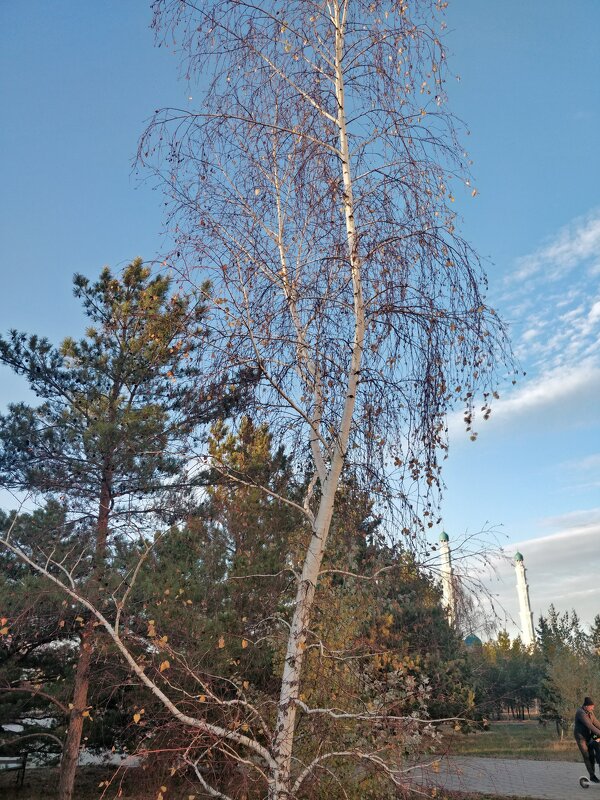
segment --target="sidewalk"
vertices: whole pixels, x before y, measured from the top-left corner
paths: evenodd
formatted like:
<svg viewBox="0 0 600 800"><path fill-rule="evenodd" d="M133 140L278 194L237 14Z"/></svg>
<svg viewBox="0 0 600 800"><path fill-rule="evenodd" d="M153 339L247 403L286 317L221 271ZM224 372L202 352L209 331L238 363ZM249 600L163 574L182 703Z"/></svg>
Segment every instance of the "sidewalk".
<svg viewBox="0 0 600 800"><path fill-rule="evenodd" d="M414 772L414 782L424 786L435 786L449 790L506 796L537 798L541 800L572 800L577 797L592 798L597 794L600 799L600 784L590 786L586 791L579 786L579 778L587 774L583 763L547 761L531 761L523 760L452 756L439 759L439 772L431 768L420 768Z"/></svg>

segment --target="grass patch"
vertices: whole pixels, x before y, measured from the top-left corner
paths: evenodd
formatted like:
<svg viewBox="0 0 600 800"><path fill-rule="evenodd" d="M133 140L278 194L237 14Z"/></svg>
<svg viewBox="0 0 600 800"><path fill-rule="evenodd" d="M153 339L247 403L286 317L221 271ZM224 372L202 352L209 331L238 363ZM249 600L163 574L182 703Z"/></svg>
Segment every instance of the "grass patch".
<svg viewBox="0 0 600 800"><path fill-rule="evenodd" d="M448 752L454 755L483 756L489 757L578 762L581 758L574 738L567 733L562 741L558 738L553 727L549 725L545 727L534 721L527 720L522 722L502 721L491 723L489 731L477 731L467 734L450 732L444 737Z"/></svg>

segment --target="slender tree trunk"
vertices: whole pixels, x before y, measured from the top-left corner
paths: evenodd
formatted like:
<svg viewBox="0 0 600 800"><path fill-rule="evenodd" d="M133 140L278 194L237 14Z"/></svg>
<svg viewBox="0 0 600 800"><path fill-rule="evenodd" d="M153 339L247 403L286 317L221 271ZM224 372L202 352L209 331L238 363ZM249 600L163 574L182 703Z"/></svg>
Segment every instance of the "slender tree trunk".
<svg viewBox="0 0 600 800"><path fill-rule="evenodd" d="M93 646L92 638L93 632L91 620L84 630L82 636L82 641L76 670L72 700L72 708L69 716L67 733L64 745L60 767L59 788L59 800L72 800L73 796L75 778L83 729L84 717L83 715L87 707Z"/></svg>
<svg viewBox="0 0 600 800"><path fill-rule="evenodd" d="M94 648L95 630L91 619L84 627L76 671L67 732L60 765L58 800L72 800L84 722L84 713L87 708L92 659ZM108 460L106 460L101 484L95 553L95 563L90 582L93 600L99 597L99 582L104 571L111 498L111 473Z"/></svg>
<svg viewBox="0 0 600 800"><path fill-rule="evenodd" d="M278 766L269 789L269 800L288 800L292 797L291 786L291 770L297 705L300 689L301 672L307 635L316 588L332 518L336 493L345 459L356 401L365 335L365 318L357 235L355 221L350 149L346 125L344 81L343 72L345 15L347 11L347 1L332 3L332 23L335 28L335 84L338 113L337 121L340 150L340 165L343 187L343 208L353 293L354 337L347 381L346 398L338 432L337 443L326 480L322 484L322 496L299 583L284 666L273 750L273 755Z"/></svg>
<svg viewBox="0 0 600 800"><path fill-rule="evenodd" d="M269 800L287 800L290 796L291 766L294 738L294 732L297 708L296 703L299 696L301 671L306 639L320 566L333 512L333 504L335 495L332 485L329 491L325 488L297 592L295 608L289 635L280 694L276 732L273 748L273 754L277 767L269 791Z"/></svg>

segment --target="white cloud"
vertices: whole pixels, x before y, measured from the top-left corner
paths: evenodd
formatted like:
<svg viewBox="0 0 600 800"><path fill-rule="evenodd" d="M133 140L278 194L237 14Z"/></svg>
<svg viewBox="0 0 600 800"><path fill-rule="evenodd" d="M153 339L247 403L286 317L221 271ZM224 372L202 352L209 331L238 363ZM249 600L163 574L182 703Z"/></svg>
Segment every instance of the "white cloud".
<svg viewBox="0 0 600 800"><path fill-rule="evenodd" d="M600 273L597 269L600 253L600 209L567 225L545 244L530 254L519 259L515 271L507 277L506 285L509 289L498 300L500 311L511 320L510 332L515 353L527 376L519 379L515 388L503 393L502 399L494 405L491 420L500 419L504 424L527 415L530 420L539 413L554 424L571 426L589 420L600 421L600 404L596 401L600 391Z"/></svg>
<svg viewBox="0 0 600 800"><path fill-rule="evenodd" d="M523 281L536 275L543 271L546 280L557 280L586 260L597 257L600 253L600 211L596 210L585 217L576 219L569 225L562 229L546 244L533 253L519 259L517 263L517 270L508 277L509 282Z"/></svg>
<svg viewBox="0 0 600 800"><path fill-rule="evenodd" d="M563 538L567 538L575 533L580 534L584 534L590 527L600 529L600 508L594 508L590 509L577 510L556 516L542 518L539 523L541 527L555 529L559 532L538 538L534 541L539 542L539 546L543 546L550 540L554 541Z"/></svg>
<svg viewBox="0 0 600 800"><path fill-rule="evenodd" d="M497 401L494 407L493 416L506 418L541 409L559 406L563 411L570 401L580 401L589 394L595 402L600 391L600 366L590 360L570 368L560 367L534 378L515 390L507 399Z"/></svg>
<svg viewBox="0 0 600 800"><path fill-rule="evenodd" d="M595 470L600 469L600 453L593 453L586 456L564 462L561 467L577 472L586 472L590 470Z"/></svg>
<svg viewBox="0 0 600 800"><path fill-rule="evenodd" d="M489 435L496 431L501 432L505 437L507 425L522 430L525 425L530 429L542 427L548 429L566 428L571 429L600 423L600 362L589 356L585 361L572 367L561 366L535 376L519 379L514 389L493 402L490 419L486 423L476 411L473 422L474 429L483 435ZM455 412L449 418L448 425L451 444L468 441L462 412Z"/></svg>

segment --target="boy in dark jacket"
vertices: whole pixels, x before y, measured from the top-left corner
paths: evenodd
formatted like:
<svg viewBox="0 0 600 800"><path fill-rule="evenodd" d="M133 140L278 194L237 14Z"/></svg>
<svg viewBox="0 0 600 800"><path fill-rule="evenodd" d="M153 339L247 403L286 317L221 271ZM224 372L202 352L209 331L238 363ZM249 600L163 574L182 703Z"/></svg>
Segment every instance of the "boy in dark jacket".
<svg viewBox="0 0 600 800"><path fill-rule="evenodd" d="M600 757L599 746L596 741L596 737L600 737L600 722L594 715L594 701L589 697L585 697L581 708L577 709L575 717L574 735L590 777L590 781L596 783L600 783L600 779L594 774L595 762L600 763Z"/></svg>

